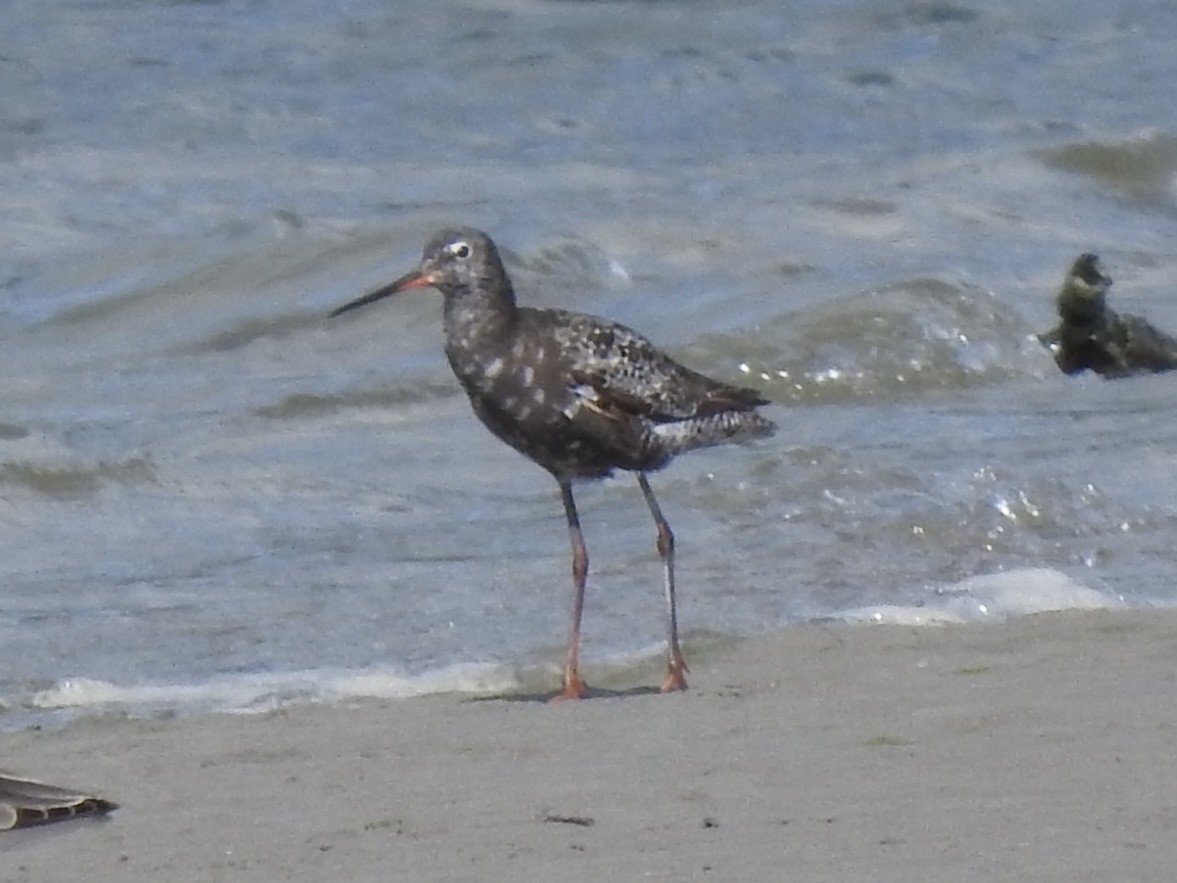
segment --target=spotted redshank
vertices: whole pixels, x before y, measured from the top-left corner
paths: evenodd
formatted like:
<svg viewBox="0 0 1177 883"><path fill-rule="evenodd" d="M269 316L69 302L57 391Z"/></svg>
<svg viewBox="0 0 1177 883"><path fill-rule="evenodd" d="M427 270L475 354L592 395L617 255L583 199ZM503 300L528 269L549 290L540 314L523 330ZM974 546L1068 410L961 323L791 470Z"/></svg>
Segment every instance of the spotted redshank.
<svg viewBox="0 0 1177 883"><path fill-rule="evenodd" d="M334 310L332 317L408 289L431 287L442 293L446 355L476 414L493 434L552 474L559 486L571 541L574 593L562 688L556 699L581 699L587 691L578 669L581 622L589 561L572 492L573 481L604 478L616 469L634 472L656 527L656 547L663 565L667 627L668 669L661 691L686 690L686 665L679 642L675 595L674 538L646 475L667 465L675 455L692 449L771 435L776 426L755 410L768 402L757 390L722 383L680 365L630 328L604 319L568 311L517 307L514 291L492 239L474 228L443 229L427 242L419 266L399 279Z"/></svg>

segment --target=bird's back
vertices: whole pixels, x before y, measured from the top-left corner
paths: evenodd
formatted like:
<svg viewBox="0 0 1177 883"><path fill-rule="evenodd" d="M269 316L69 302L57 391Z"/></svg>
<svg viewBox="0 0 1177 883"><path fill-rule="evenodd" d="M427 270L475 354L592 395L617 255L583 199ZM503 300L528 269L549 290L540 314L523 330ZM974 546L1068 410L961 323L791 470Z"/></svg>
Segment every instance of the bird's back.
<svg viewBox="0 0 1177 883"><path fill-rule="evenodd" d="M590 315L551 310L523 311L526 320L549 325L566 356L566 370L574 385L587 384L626 410L659 423L709 416L725 411L748 412L769 402L756 390L724 383L685 367L660 350L646 338L626 326Z"/></svg>
<svg viewBox="0 0 1177 883"><path fill-rule="evenodd" d="M1062 323L1058 328L1041 338L1053 350L1059 366L1065 373L1073 374L1089 370L1108 378L1118 378L1140 374L1164 372L1177 369L1177 340L1161 331L1141 317L1129 314L1120 314L1105 308L1096 320L1085 323Z"/></svg>
<svg viewBox="0 0 1177 883"><path fill-rule="evenodd" d="M776 425L756 412L757 407L768 403L759 391L718 381L684 366L660 350L644 336L623 325L586 314L554 310L521 310L521 328L545 329L562 353L560 372L565 399L563 414L589 445L611 452L617 468L645 471L661 468L675 455L696 448L769 435Z"/></svg>
<svg viewBox="0 0 1177 883"><path fill-rule="evenodd" d="M1122 348L1124 361L1130 371L1139 373L1162 372L1177 369L1177 340L1158 329L1146 320L1135 315L1122 315L1120 319L1120 344Z"/></svg>

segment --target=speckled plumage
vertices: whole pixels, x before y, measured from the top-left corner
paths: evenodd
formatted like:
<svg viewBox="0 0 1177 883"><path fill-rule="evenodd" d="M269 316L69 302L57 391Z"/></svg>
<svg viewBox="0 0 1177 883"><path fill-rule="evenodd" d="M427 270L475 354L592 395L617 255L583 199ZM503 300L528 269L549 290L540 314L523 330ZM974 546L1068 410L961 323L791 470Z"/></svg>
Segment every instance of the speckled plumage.
<svg viewBox="0 0 1177 883"><path fill-rule="evenodd" d="M1071 265L1057 296L1056 302L1061 321L1054 329L1039 336L1040 340L1050 348L1060 369L1068 375L1090 370L1106 378L1115 378L1147 373L1157 373L1177 369L1177 340L1162 332L1140 316L1118 314L1107 306L1106 298L1113 280L1104 273L1100 259L1092 253L1080 255Z"/></svg>
<svg viewBox="0 0 1177 883"><path fill-rule="evenodd" d="M702 447L770 435L776 426L755 410L768 402L754 389L725 384L688 369L657 349L649 340L625 326L593 316L560 310L519 307L494 243L483 233L467 227L440 231L426 245L419 267L387 286L338 308L333 316L409 288L434 287L442 292L445 353L477 416L496 436L550 472L560 485L573 547L573 566L576 591L562 697L575 699L585 693L576 668L580 618L587 560L571 490L573 480L602 478L616 469L635 471L658 530L658 547L665 568L670 664L663 690L685 689L685 667L678 645L674 604L673 537L649 486L646 473L663 468L679 453Z"/></svg>

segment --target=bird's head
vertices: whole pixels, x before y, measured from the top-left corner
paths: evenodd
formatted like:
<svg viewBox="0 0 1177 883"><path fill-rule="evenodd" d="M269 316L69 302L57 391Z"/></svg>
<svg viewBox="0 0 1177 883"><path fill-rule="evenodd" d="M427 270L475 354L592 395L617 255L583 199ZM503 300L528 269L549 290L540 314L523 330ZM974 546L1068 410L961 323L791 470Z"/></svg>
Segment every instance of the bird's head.
<svg viewBox="0 0 1177 883"><path fill-rule="evenodd" d="M462 227L440 231L426 243L421 261L416 268L389 284L341 306L331 313L332 317L403 291L416 288L433 287L449 297L469 291L486 290L509 292L509 286L496 246L486 234L472 228Z"/></svg>
<svg viewBox="0 0 1177 883"><path fill-rule="evenodd" d="M1074 261L1067 274L1057 299L1059 312L1064 320L1087 321L1096 318L1104 312L1107 293L1112 283L1112 279L1104 273L1099 257L1091 253L1085 253Z"/></svg>

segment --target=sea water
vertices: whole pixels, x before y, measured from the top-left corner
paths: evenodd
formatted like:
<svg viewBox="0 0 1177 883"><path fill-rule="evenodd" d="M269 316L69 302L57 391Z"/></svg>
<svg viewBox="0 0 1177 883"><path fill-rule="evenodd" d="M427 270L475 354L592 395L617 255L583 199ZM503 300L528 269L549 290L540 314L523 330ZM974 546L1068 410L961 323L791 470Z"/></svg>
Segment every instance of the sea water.
<svg viewBox="0 0 1177 883"><path fill-rule="evenodd" d="M643 331L691 367L762 390L781 431L768 441L686 455L651 479L676 533L684 641L763 632L821 619L918 622L982 620L1064 607L1172 605L1177 599L1177 477L1172 376L1114 382L1062 376L1033 335L1054 324L1053 293L1074 256L1095 250L1115 280L1111 303L1177 333L1177 7L1165 1L921 2L906 0L764 2L511 0L473 3L276 0L11 0L0 7L0 187L0 342L0 729L106 712L141 714L269 708L290 701L506 688L530 671L555 679L572 599L567 536L555 482L478 425L444 362L437 293L423 289L332 321L329 310L413 267L425 239L443 223L476 224L498 240L522 301L603 314ZM624 475L576 490L592 562L585 623L585 664L648 657L663 637L661 579L652 525L633 477Z"/></svg>

